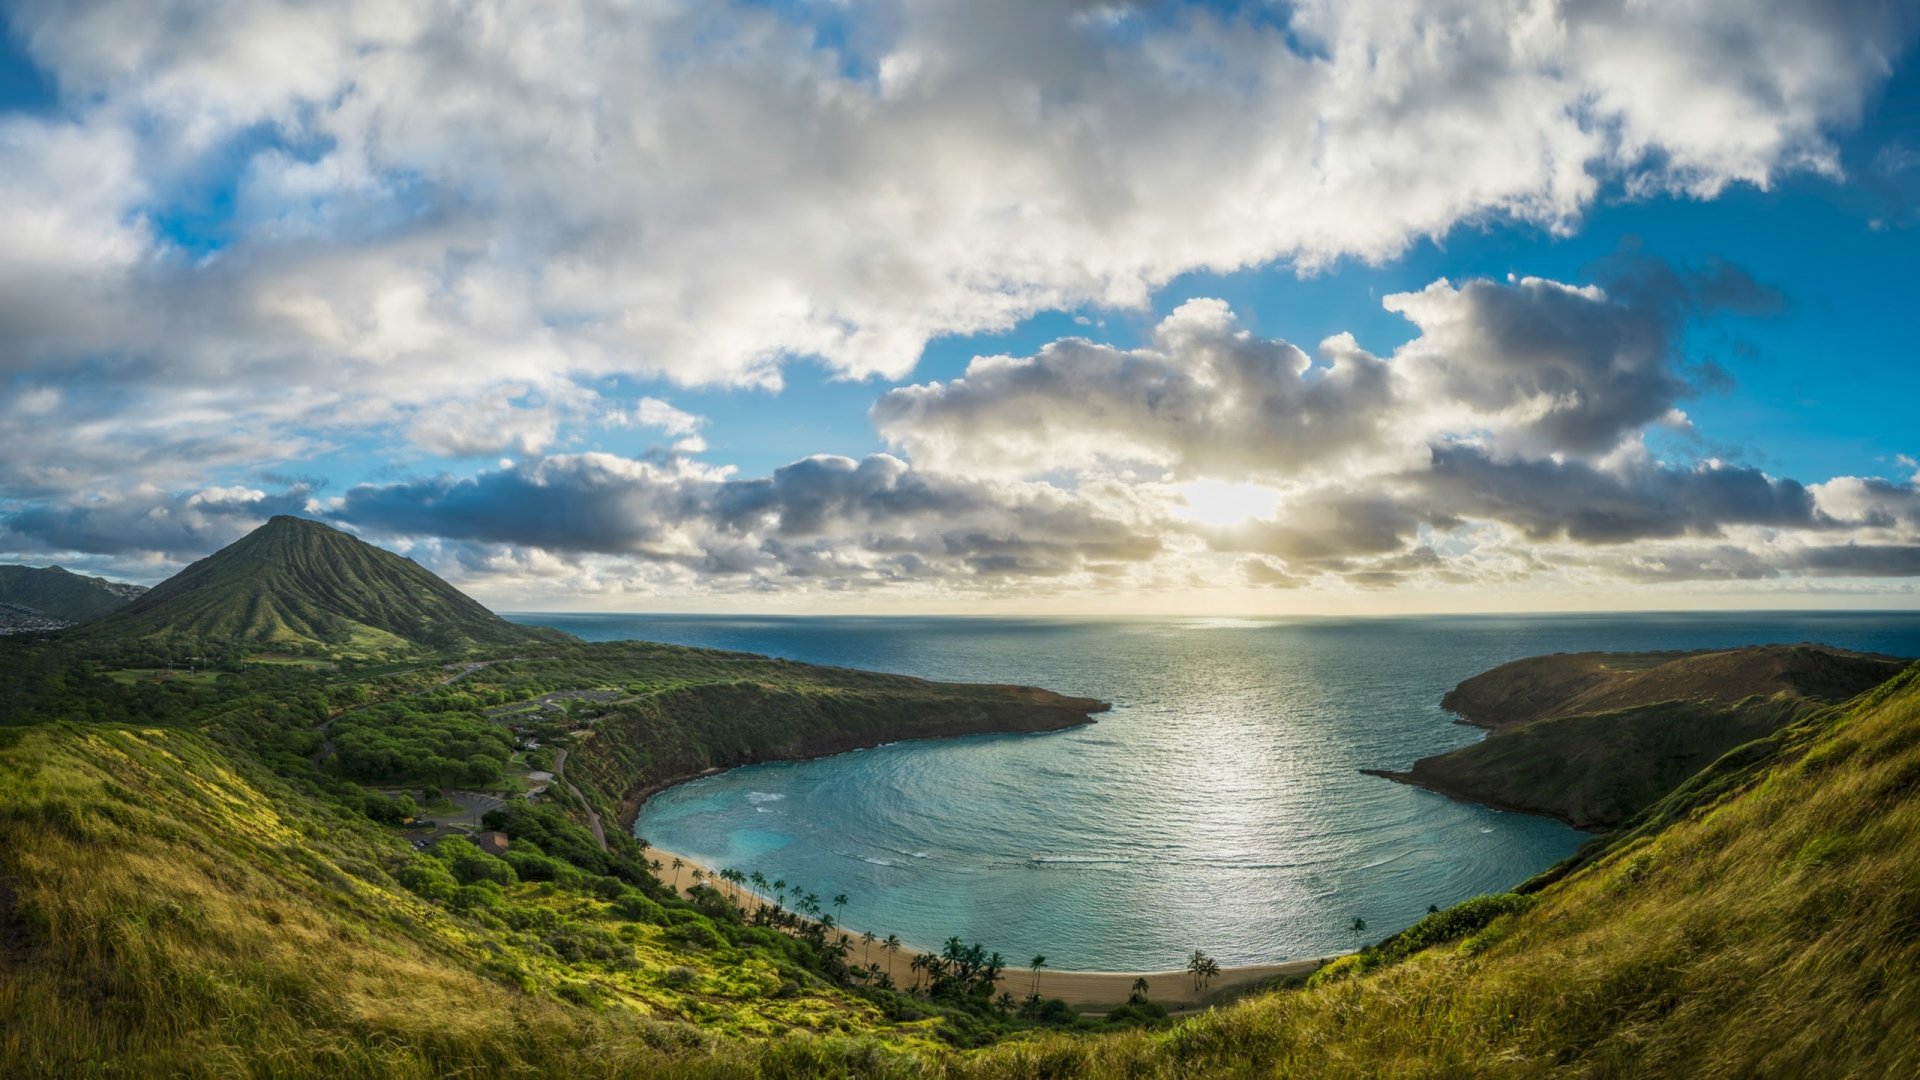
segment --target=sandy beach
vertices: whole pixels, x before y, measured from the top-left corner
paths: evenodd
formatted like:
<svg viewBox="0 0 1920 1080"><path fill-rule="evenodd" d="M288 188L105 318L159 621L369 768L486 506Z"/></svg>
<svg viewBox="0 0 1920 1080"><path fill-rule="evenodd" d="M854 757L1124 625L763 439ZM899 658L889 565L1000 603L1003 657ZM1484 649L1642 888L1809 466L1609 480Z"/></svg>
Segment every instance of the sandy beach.
<svg viewBox="0 0 1920 1080"><path fill-rule="evenodd" d="M1126 1002L1136 979L1147 979L1149 999L1175 1011L1200 1008L1232 988L1266 980L1309 973L1335 956L1223 968L1201 991L1196 992L1192 975L1183 970L1151 972L1095 972L1041 969L1036 990L1044 998L1058 998L1080 1011L1101 1012ZM839 927L854 938L849 961L864 967L870 961L889 973L897 986L908 987L914 982L913 959L922 952L904 945L895 953L886 952L877 940L869 947L861 942L862 927ZM663 862L662 880L671 885L675 876L670 864L677 858L684 864L679 873L679 883L683 892L694 884L692 873L697 867L710 878L716 870L684 854L649 846L647 858ZM1036 988L1034 972L1019 966L1026 958L1018 958L998 982L1001 988L1021 998ZM739 889L742 905L750 905L758 894L748 886ZM714 882L732 896L734 887Z"/></svg>

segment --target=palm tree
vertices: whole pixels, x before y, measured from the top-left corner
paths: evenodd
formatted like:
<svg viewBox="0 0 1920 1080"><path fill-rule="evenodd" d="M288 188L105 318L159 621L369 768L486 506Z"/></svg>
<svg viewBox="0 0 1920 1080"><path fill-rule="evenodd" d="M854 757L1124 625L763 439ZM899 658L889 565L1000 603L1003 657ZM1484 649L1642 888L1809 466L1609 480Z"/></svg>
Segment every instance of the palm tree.
<svg viewBox="0 0 1920 1080"><path fill-rule="evenodd" d="M1190 958L1186 970L1194 976L1194 988L1196 993L1202 988L1202 980L1218 973L1217 964L1203 952L1196 949Z"/></svg>
<svg viewBox="0 0 1920 1080"><path fill-rule="evenodd" d="M848 902L848 896L843 893L834 895L831 901L837 912L843 913L844 908Z"/></svg>
<svg viewBox="0 0 1920 1080"><path fill-rule="evenodd" d="M910 962L910 969L914 975L914 990L918 992L921 982L921 976L927 969L929 965L929 957L924 954L915 954Z"/></svg>
<svg viewBox="0 0 1920 1080"><path fill-rule="evenodd" d="M750 874L750 879L757 891L765 892L768 887L768 881L763 872L756 870Z"/></svg>
<svg viewBox="0 0 1920 1080"><path fill-rule="evenodd" d="M1146 1002L1150 983L1143 975L1135 979L1131 987L1130 1002Z"/></svg>
<svg viewBox="0 0 1920 1080"><path fill-rule="evenodd" d="M1033 973L1032 996L1038 998L1038 986L1040 970L1046 966L1047 961L1045 955L1035 955L1031 960L1029 966Z"/></svg>
<svg viewBox="0 0 1920 1080"><path fill-rule="evenodd" d="M897 935L889 934L882 942L883 952L887 954L887 964L889 973L891 973L894 955L899 951L902 945Z"/></svg>
<svg viewBox="0 0 1920 1080"><path fill-rule="evenodd" d="M674 871L674 888L678 891L679 872L685 864L682 859L678 857L674 857L671 861L671 865Z"/></svg>
<svg viewBox="0 0 1920 1080"><path fill-rule="evenodd" d="M661 860L655 858L648 863L648 867L653 873L657 879L664 869L664 865Z"/></svg>
<svg viewBox="0 0 1920 1080"><path fill-rule="evenodd" d="M863 948L863 963L870 963L870 954L872 945L876 939L876 935L870 931L864 931L861 936Z"/></svg>
<svg viewBox="0 0 1920 1080"><path fill-rule="evenodd" d="M779 904L783 907L788 887L788 883L783 879L777 879L772 882L772 886L776 893Z"/></svg>

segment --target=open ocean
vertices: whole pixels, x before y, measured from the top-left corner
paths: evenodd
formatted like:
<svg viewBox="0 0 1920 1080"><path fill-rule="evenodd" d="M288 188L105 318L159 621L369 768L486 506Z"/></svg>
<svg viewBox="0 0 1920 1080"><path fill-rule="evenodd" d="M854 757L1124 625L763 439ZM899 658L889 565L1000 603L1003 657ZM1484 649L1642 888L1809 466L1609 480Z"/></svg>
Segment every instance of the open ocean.
<svg viewBox="0 0 1920 1080"><path fill-rule="evenodd" d="M1349 949L1412 923L1428 908L1511 886L1576 850L1586 836L1547 818L1499 812L1361 774L1360 768L1398 768L1481 737L1439 709L1441 695L1461 680L1510 659L1558 651L1679 649L1804 640L1906 656L1920 655L1920 613L1710 613L1328 619L1018 620L997 619L514 614L515 621L554 626L590 640L646 639L953 680L1027 683L1115 703L1093 726L1060 733L900 743L812 762L752 766L669 789L644 806L635 831L654 843L713 864L795 881L823 898L848 894L841 924L927 948L955 935L1005 953L1019 966L1038 953L1055 969L1152 970L1179 968L1197 947L1224 964L1267 962Z"/></svg>

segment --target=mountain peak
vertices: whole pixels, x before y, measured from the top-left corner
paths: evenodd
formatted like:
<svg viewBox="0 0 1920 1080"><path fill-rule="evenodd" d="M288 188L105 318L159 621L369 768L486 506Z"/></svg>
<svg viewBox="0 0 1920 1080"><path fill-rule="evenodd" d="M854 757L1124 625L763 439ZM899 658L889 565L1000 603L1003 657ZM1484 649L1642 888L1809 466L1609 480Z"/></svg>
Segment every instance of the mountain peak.
<svg viewBox="0 0 1920 1080"><path fill-rule="evenodd" d="M443 650L557 639L556 632L518 626L506 621L416 563L314 519L278 514L244 537L168 579L122 611L98 624L89 636L111 635L150 639L228 642L274 648L318 649L345 654L376 655L418 649Z"/></svg>

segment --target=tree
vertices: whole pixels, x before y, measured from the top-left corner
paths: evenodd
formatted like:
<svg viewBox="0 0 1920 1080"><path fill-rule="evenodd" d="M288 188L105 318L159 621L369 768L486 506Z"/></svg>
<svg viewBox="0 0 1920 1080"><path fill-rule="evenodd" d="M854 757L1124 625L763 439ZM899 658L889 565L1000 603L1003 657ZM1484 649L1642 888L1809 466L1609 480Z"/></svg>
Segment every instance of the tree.
<svg viewBox="0 0 1920 1080"><path fill-rule="evenodd" d="M888 969L890 974L895 956L903 945L897 935L890 934L882 941L882 947L888 958Z"/></svg>
<svg viewBox="0 0 1920 1080"><path fill-rule="evenodd" d="M1041 969L1047 965L1047 958L1043 955L1035 955L1031 960L1029 965L1033 975L1032 994L1037 997L1038 993L1039 974Z"/></svg>
<svg viewBox="0 0 1920 1080"><path fill-rule="evenodd" d="M1202 951L1196 949L1190 958L1186 970L1194 976L1194 988L1197 994L1205 983L1220 973L1220 968L1214 960Z"/></svg>
<svg viewBox="0 0 1920 1080"><path fill-rule="evenodd" d="M682 859L678 857L674 857L671 861L671 865L674 871L674 888L678 891L679 872L685 864Z"/></svg>
<svg viewBox="0 0 1920 1080"><path fill-rule="evenodd" d="M1142 1003L1148 1000L1149 981L1143 976L1139 976L1133 982L1129 998L1129 1003Z"/></svg>
<svg viewBox="0 0 1920 1080"><path fill-rule="evenodd" d="M864 931L861 935L861 940L863 947L863 963L870 963L870 958L871 948L877 936L871 931Z"/></svg>

